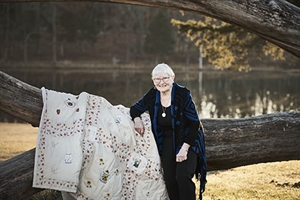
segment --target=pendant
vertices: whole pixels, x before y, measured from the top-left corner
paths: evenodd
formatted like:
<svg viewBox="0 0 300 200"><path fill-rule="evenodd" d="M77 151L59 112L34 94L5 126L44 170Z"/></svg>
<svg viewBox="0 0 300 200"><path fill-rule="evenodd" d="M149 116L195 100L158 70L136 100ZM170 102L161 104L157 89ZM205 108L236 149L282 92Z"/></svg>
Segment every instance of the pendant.
<svg viewBox="0 0 300 200"><path fill-rule="evenodd" d="M166 113L162 113L162 117L166 117Z"/></svg>

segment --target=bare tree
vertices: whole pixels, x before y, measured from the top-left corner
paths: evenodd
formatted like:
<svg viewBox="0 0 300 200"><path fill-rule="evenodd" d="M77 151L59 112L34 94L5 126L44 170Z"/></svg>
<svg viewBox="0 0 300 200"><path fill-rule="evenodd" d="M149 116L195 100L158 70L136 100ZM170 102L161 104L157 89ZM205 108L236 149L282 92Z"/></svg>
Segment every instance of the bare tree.
<svg viewBox="0 0 300 200"><path fill-rule="evenodd" d="M57 63L57 33L56 18L57 12L56 3L52 3L52 10L53 8L52 13L52 60L55 67Z"/></svg>
<svg viewBox="0 0 300 200"><path fill-rule="evenodd" d="M10 5L5 5L4 7L3 5L4 13L5 13L5 17L2 22L6 25L5 31L5 35L3 39L3 44L1 46L1 60L4 61L6 60L8 53L9 36L10 32L10 22L9 9Z"/></svg>

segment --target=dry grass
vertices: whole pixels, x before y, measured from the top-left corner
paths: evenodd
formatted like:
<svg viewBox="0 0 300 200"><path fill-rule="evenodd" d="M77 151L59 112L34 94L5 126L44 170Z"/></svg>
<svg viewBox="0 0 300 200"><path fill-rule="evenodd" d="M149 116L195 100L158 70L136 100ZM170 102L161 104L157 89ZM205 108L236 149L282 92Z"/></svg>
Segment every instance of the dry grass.
<svg viewBox="0 0 300 200"><path fill-rule="evenodd" d="M38 128L35 128L28 124L3 123L0 123L0 162L1 162L15 156L33 148L36 146L36 141L38 132Z"/></svg>
<svg viewBox="0 0 300 200"><path fill-rule="evenodd" d="M284 200L300 200L300 161L289 161L287 162L283 162L267 163L241 167L223 171L212 172L208 173L207 180L206 190L203 197L204 200ZM0 162L35 147L38 129L28 124L22 124L0 123ZM57 196L52 199L57 199Z"/></svg>
<svg viewBox="0 0 300 200"><path fill-rule="evenodd" d="M204 195L205 200L271 200L300 200L300 161L289 161L287 162L279 162L259 164L235 168L230 170L214 172L209 173L207 179L208 181Z"/></svg>

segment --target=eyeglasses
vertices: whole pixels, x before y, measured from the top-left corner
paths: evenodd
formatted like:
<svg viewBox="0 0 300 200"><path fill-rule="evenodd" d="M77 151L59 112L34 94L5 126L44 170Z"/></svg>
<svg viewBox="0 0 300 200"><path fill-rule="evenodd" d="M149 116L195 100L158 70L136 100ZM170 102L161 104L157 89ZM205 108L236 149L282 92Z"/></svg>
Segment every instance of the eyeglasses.
<svg viewBox="0 0 300 200"><path fill-rule="evenodd" d="M156 83L160 83L160 81L162 81L166 83L167 82L168 82L170 77L163 77L161 78L153 78L154 82Z"/></svg>

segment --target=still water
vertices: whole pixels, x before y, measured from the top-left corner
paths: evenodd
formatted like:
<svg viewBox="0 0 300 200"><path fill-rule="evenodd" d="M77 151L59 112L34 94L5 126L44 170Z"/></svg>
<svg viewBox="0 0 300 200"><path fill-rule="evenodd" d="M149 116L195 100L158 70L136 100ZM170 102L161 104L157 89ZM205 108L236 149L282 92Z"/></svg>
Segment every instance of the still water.
<svg viewBox="0 0 300 200"><path fill-rule="evenodd" d="M281 71L272 72L268 71L237 72L229 71L192 71L181 69L174 72L176 75L175 81L185 86L190 89L198 111L201 118L241 118L276 112L291 111L300 111L300 73ZM33 71L11 70L1 70L12 76L39 88L44 87L48 89L75 94L85 91L89 93L104 97L114 105L121 104L127 107L131 106L135 102L146 92L153 86L150 75L151 69L147 70L123 70L119 69L109 70L92 69L88 70L76 70L37 70Z"/></svg>

